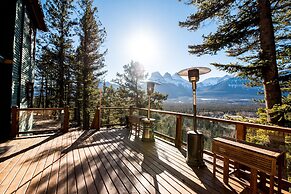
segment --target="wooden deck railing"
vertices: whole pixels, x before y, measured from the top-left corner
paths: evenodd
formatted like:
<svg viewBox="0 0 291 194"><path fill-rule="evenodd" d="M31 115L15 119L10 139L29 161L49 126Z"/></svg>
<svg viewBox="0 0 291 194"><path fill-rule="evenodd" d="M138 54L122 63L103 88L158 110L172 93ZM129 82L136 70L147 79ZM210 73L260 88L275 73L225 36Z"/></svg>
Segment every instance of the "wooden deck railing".
<svg viewBox="0 0 291 194"><path fill-rule="evenodd" d="M260 129L278 132L286 133L291 135L291 128L276 126L265 125L253 123L239 121L223 119L210 117L202 116L197 115L197 119L206 120L210 122L217 122L236 125L235 126L236 132L236 138L239 140L246 140L247 128ZM181 142L180 138L180 136L182 128L182 122L180 121L182 117L186 117L191 118L193 117L193 114L182 113L162 110L151 109L151 112L155 112L156 113L173 115L177 117L176 124L176 134L180 134L178 136L176 135L175 141ZM141 110L146 111L148 110L145 108L137 108L137 110ZM178 145L182 145L180 144L178 143Z"/></svg>
<svg viewBox="0 0 291 194"><path fill-rule="evenodd" d="M289 134L291 135L291 128L276 126L265 125L253 123L239 121L223 119L211 117L201 116L197 115L197 119L206 120L210 122L214 122L225 123L231 125L235 125L236 135L236 139L239 140L246 140L247 129L249 128L256 129L260 129ZM183 143L182 138L182 124L183 126L182 118L184 117L188 118L192 118L193 114L184 113L169 111L159 110L155 109L151 109L151 112L154 113L165 114L172 115L176 117L176 134L175 139L174 137L176 147L181 147ZM116 109L129 110L128 115L134 114L133 113L133 111L145 111L149 110L145 108L123 107L99 107L97 112L96 113L98 112L98 117L96 114L94 119L98 119L98 122L93 121L92 126L99 129L101 126L101 120L102 116L101 114L102 110L109 110Z"/></svg>
<svg viewBox="0 0 291 194"><path fill-rule="evenodd" d="M17 106L13 106L11 110L12 122L11 127L11 131L10 135L12 139L13 138L17 136L21 133L23 134L26 133L41 133L38 131L26 131L20 132L19 129L19 115L20 111L59 111L63 111L64 116L63 117L61 126L62 126L60 130L63 132L67 132L69 128L69 108L68 106L63 108L18 108ZM45 133L46 132L51 130L42 130L41 132Z"/></svg>
<svg viewBox="0 0 291 194"><path fill-rule="evenodd" d="M210 117L202 116L197 115L197 119L205 120L211 122L215 122L222 123L235 126L235 131L236 135L235 136L237 140L246 140L247 133L247 129L262 130L277 132L283 133L283 134L291 136L291 128L258 124L246 122L230 120ZM186 142L183 142L182 136L183 126L183 118L193 118L193 114L182 113L170 111L151 109L151 113L165 114L175 116L176 118L175 133L175 137L172 137L166 134L160 133L162 132L155 131L155 134L159 136L174 142L176 148L180 148L184 145L186 145ZM102 116L101 114L102 110L108 110L119 109L129 110L127 115L132 115L134 111L138 111L139 113L144 112L146 116L147 108L119 107L98 107L98 115L95 115L95 122L92 123L96 129L100 129L101 125L101 120ZM285 180L283 182L284 186L291 188L291 183ZM212 152L205 150L204 153L212 156ZM125 112L123 116L126 116ZM291 155L291 153L288 154Z"/></svg>

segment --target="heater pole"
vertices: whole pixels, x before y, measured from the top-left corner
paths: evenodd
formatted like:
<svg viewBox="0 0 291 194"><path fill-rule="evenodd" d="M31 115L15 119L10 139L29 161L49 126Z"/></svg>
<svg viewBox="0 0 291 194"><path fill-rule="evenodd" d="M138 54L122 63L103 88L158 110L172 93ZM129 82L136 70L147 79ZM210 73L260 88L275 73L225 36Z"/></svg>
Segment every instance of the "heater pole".
<svg viewBox="0 0 291 194"><path fill-rule="evenodd" d="M194 81L192 82L193 96L193 129L196 133L197 131L197 116L196 118L197 110L197 103L196 98L197 100L196 93L196 81Z"/></svg>
<svg viewBox="0 0 291 194"><path fill-rule="evenodd" d="M151 95L149 93L148 98L148 111L147 118L150 119L150 99Z"/></svg>

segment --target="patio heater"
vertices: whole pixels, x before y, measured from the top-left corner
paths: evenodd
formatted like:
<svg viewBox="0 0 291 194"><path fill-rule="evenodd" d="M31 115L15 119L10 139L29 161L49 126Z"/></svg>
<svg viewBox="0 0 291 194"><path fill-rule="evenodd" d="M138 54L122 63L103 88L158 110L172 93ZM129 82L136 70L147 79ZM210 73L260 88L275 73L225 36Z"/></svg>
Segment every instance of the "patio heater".
<svg viewBox="0 0 291 194"><path fill-rule="evenodd" d="M199 80L199 75L205 74L210 72L212 70L206 67L191 67L193 68L188 68L181 71L177 73L181 76L188 76L189 82L193 83L192 84L193 98L193 131L188 131L187 134L187 156L186 161L189 166L197 167L201 167L205 165L203 159L204 138L202 133L201 132L197 130L197 120L196 116L197 110L196 105L197 107L196 92L197 86L196 84Z"/></svg>
<svg viewBox="0 0 291 194"><path fill-rule="evenodd" d="M148 102L148 106L147 117L142 119L143 129L142 141L154 141L153 122L154 124L155 120L154 118L150 118L150 110L151 106L150 102L151 96L152 95L154 91L154 87L157 83L157 85L160 83L150 80L148 80L143 82L147 83L147 88Z"/></svg>

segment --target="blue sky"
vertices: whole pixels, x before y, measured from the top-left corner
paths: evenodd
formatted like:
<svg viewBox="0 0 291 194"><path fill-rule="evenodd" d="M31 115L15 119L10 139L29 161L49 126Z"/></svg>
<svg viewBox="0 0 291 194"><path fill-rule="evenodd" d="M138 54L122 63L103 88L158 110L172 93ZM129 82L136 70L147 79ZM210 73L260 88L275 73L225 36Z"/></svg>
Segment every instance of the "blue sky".
<svg viewBox="0 0 291 194"><path fill-rule="evenodd" d="M195 7L187 5L177 0L94 0L94 4L98 9L98 17L107 33L106 39L102 49L108 49L108 53L105 57L106 68L108 72L105 76L106 81L110 81L115 78L117 72L123 72L123 66L133 61L137 61L144 65L145 69L148 73L159 71L162 75L167 72L173 74L185 68L196 66L196 67L205 66L211 68L211 72L200 77L200 81L210 77L220 77L226 75L226 72L218 71L214 66L208 65L212 62L228 63L234 60L226 56L224 52L221 52L217 55L212 56L206 55L200 57L188 54L188 45L202 43L202 34L207 34L215 29L215 22L210 22L204 27L198 31L192 32L178 26L179 21L185 21L188 16L195 11ZM40 0L43 4L45 0Z"/></svg>
<svg viewBox="0 0 291 194"><path fill-rule="evenodd" d="M211 73L201 76L201 80L210 77L222 76L227 73L219 71L213 66L208 65L212 62L219 62L224 63L233 61L222 52L214 56L207 55L199 57L188 54L188 45L190 44L202 42L202 35L209 32L214 29L215 24L211 23L197 32L191 32L184 28L178 26L179 21L184 21L189 15L195 11L195 7L187 5L177 0L95 0L95 4L98 8L98 16L107 32L107 37L104 46L108 51L106 58L106 63L108 72L104 79L109 81L115 77L117 72L123 72L123 65L128 64L131 60L138 61L144 65L147 72L159 71L162 75L167 72L171 74L178 72L179 70L193 66L206 66L212 69Z"/></svg>

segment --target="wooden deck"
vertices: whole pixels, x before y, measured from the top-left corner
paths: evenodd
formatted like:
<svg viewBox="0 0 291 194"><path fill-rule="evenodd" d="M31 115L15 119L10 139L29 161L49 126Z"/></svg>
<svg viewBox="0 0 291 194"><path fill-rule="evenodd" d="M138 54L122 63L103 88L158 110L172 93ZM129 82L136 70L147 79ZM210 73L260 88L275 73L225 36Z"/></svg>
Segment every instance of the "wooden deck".
<svg viewBox="0 0 291 194"><path fill-rule="evenodd" d="M225 185L222 180L222 176L221 172L216 173L216 178L212 178L212 164L206 163L208 167L197 169L192 169L186 165L184 154L171 145L164 142L158 139L154 142L143 142L128 133L128 129L106 129L99 131L82 131L74 130L64 134L58 134L47 136L30 138L23 138L0 144L0 193L26 193L30 194L37 193L103 193L191 193L240 193L245 191L246 186L241 182L231 177L229 185Z"/></svg>

